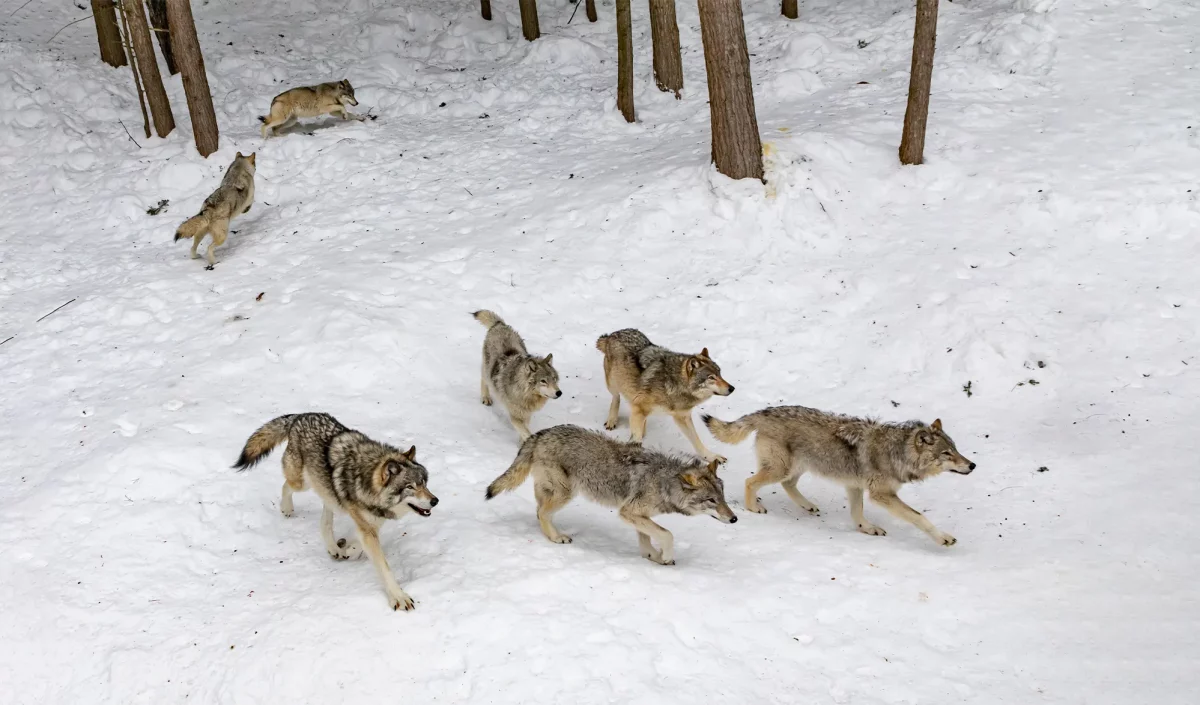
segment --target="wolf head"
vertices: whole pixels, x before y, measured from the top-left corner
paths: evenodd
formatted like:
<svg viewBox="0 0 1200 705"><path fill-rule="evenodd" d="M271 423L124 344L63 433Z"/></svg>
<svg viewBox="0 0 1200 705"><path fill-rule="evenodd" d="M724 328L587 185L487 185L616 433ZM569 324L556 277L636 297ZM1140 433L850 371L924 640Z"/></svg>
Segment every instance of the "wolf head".
<svg viewBox="0 0 1200 705"><path fill-rule="evenodd" d="M548 399L561 397L562 393L558 386L559 376L552 364L552 353L543 358L531 357L525 363L525 372L528 379L529 387L539 395Z"/></svg>
<svg viewBox="0 0 1200 705"><path fill-rule="evenodd" d="M354 106L358 105L353 88L349 81L344 79L338 83L338 102L344 105Z"/></svg>
<svg viewBox="0 0 1200 705"><path fill-rule="evenodd" d="M707 514L724 523L736 523L737 517L725 501L723 481L716 474L718 462L714 460L706 465L700 464L679 474L678 478L683 490L683 500L679 509L687 515Z"/></svg>
<svg viewBox="0 0 1200 705"><path fill-rule="evenodd" d="M439 500L427 488L428 474L426 468L415 460L416 450L414 446L404 453L394 452L384 457L378 465L373 479L378 495L378 502L380 506L395 514L401 513L406 509L425 517L429 516L432 508L437 505Z"/></svg>
<svg viewBox="0 0 1200 705"><path fill-rule="evenodd" d="M943 430L941 421L938 419L928 426L920 425L913 430L911 440L916 457L917 479L924 479L947 471L965 475L970 474L977 465L958 452L954 442Z"/></svg>
<svg viewBox="0 0 1200 705"><path fill-rule="evenodd" d="M707 398L713 395L728 396L734 391L734 387L721 377L719 366L709 356L706 347L697 355L688 357L684 362L683 373L689 387L695 395Z"/></svg>
<svg viewBox="0 0 1200 705"><path fill-rule="evenodd" d="M254 171L256 164L256 153L251 153L248 155L244 155L240 152L237 152L235 159L235 163L242 161L248 164L248 168L252 171Z"/></svg>

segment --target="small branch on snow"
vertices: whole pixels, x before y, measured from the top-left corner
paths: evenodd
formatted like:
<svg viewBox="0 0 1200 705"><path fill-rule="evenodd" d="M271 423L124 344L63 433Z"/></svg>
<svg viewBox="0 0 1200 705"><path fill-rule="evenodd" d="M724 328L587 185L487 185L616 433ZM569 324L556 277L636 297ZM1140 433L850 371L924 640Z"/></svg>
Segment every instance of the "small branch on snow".
<svg viewBox="0 0 1200 705"><path fill-rule="evenodd" d="M117 120L121 125L125 131L130 140L140 149L141 145L138 143L136 141L129 132L127 128L121 120Z"/></svg>
<svg viewBox="0 0 1200 705"><path fill-rule="evenodd" d="M58 311L77 300L77 298L74 298L61 305L47 314L40 318L35 321L35 323L41 322Z"/></svg>
<svg viewBox="0 0 1200 705"><path fill-rule="evenodd" d="M22 9L33 2L33 0L27 0L27 1L11 13L10 13L9 17L14 15Z"/></svg>
<svg viewBox="0 0 1200 705"><path fill-rule="evenodd" d="M3 341L0 341L0 345L2 345L10 341L15 338L15 335L14 335L7 338Z"/></svg>
<svg viewBox="0 0 1200 705"><path fill-rule="evenodd" d="M74 21L67 24L62 27L44 43L49 43L62 32L62 31L71 26L92 18L93 15L89 14L89 15L83 18Z"/></svg>
<svg viewBox="0 0 1200 705"><path fill-rule="evenodd" d="M469 191L470 190L465 187L463 187L466 192L473 197L473 193Z"/></svg>

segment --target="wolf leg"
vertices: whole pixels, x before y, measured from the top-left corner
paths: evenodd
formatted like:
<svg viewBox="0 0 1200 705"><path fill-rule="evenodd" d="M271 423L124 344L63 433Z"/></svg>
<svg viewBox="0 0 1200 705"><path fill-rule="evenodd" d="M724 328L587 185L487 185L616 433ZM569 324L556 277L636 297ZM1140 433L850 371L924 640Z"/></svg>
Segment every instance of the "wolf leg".
<svg viewBox="0 0 1200 705"><path fill-rule="evenodd" d="M805 472L806 468L800 468L791 475L781 481L781 485L787 494L798 507L811 514L820 514L819 508L809 500L798 490L797 485L799 479Z"/></svg>
<svg viewBox="0 0 1200 705"><path fill-rule="evenodd" d="M212 239L206 253L208 261L210 265L215 265L214 249L224 244L226 240L228 232L228 221L219 221L213 223L210 229L211 231Z"/></svg>
<svg viewBox="0 0 1200 705"><path fill-rule="evenodd" d="M351 515L355 522L362 546L376 569L383 584L391 607L395 610L411 610L415 608L415 604L409 595L399 586L383 552L379 540L377 527L368 520L354 511Z"/></svg>
<svg viewBox="0 0 1200 705"><path fill-rule="evenodd" d="M758 489L765 485L783 481L787 477L788 461L788 454L787 449L774 442L759 437L755 446L758 463L758 472L745 481L745 505L748 510L755 513L766 513L766 509L762 505L757 495Z"/></svg>
<svg viewBox="0 0 1200 705"><path fill-rule="evenodd" d="M532 435L527 423L529 418L520 418L510 411L510 421L515 430L518 432L520 439L523 442Z"/></svg>
<svg viewBox="0 0 1200 705"><path fill-rule="evenodd" d="M652 545L650 537L639 530L637 530L640 548L642 556L654 562L661 563L662 559L661 552Z"/></svg>
<svg viewBox="0 0 1200 705"><path fill-rule="evenodd" d="M630 416L630 440L637 443L641 443L644 438L646 427L647 418L651 410L644 409L631 401L630 404L631 409Z"/></svg>
<svg viewBox="0 0 1200 705"><path fill-rule="evenodd" d="M916 526L926 533L938 543L944 546L954 545L957 540L952 536L941 531L920 513L899 499L897 495L891 492L878 492L872 491L870 495L871 500L888 510L891 514Z"/></svg>
<svg viewBox="0 0 1200 705"><path fill-rule="evenodd" d="M657 540L660 548L658 557L644 554L647 558L662 565L675 565L674 555L673 534L647 517L633 512L624 507L619 511L620 518L633 526L641 535L645 535L648 543L651 538Z"/></svg>
<svg viewBox="0 0 1200 705"><path fill-rule="evenodd" d="M486 406L489 406L493 404L488 381L488 371L485 357L481 370L481 380L480 393L481 403Z"/></svg>
<svg viewBox="0 0 1200 705"><path fill-rule="evenodd" d="M613 430L617 427L619 419L620 396L618 392L613 392L608 414L604 427L608 430Z"/></svg>
<svg viewBox="0 0 1200 705"><path fill-rule="evenodd" d="M700 455L710 462L714 460L723 464L728 460L725 457L710 451L704 446L696 431L692 417L691 410L685 412L672 414L674 420L691 443L696 451Z"/></svg>
<svg viewBox="0 0 1200 705"><path fill-rule="evenodd" d="M852 518L858 531L869 535L886 536L886 531L879 527L872 524L865 520L863 510L863 489L855 487L847 487L846 491Z"/></svg>
<svg viewBox="0 0 1200 705"><path fill-rule="evenodd" d="M557 487L544 479L539 477L535 486L535 497L537 501L537 516L542 531L549 540L555 543L566 544L572 542L572 538L565 534L561 533L553 523L553 515L570 501L571 495L565 488Z"/></svg>
<svg viewBox="0 0 1200 705"><path fill-rule="evenodd" d="M355 559L362 555L363 550L357 543L343 539L335 539L333 529L334 512L326 505L322 511L321 524L321 535L327 551L333 559L338 560Z"/></svg>

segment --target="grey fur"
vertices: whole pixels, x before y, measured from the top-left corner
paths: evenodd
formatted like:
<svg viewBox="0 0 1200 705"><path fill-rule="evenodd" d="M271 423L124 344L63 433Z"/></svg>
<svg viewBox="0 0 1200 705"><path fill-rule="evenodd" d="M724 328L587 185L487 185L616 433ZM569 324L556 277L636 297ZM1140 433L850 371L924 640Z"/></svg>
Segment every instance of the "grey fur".
<svg viewBox="0 0 1200 705"><path fill-rule="evenodd" d="M481 402L485 405L493 404L492 391L498 396L508 412L512 424L523 441L531 435L528 424L533 413L541 409L549 399L561 397L562 393L558 386L559 376L552 364L552 354L541 357L529 354L520 335L493 312L486 310L473 312L472 316L488 329L483 345L481 379Z"/></svg>
<svg viewBox="0 0 1200 705"><path fill-rule="evenodd" d="M348 79L309 86L294 88L277 95L273 100L268 115L258 117L262 125L261 131L264 139L270 134L277 134L279 130L294 123L299 119L317 117L325 114L340 116L343 120L354 119L362 122L364 116L351 114L346 108L358 105L353 88Z"/></svg>
<svg viewBox="0 0 1200 705"><path fill-rule="evenodd" d="M312 488L325 503L321 521L321 533L327 552L336 560L358 557L365 549L379 573L392 608L413 609L412 600L397 584L379 544L378 531L385 520L397 520L409 512L428 517L439 500L427 490L428 474L426 468L415 460L415 446L404 452L346 427L330 415L321 412L279 416L258 429L247 441L234 467L240 471L255 465L277 445L286 441L287 445L282 461L285 478L280 503L281 513L290 517L293 513L292 493ZM334 539L332 522L335 510L349 515L355 522L361 545Z"/></svg>
<svg viewBox="0 0 1200 705"><path fill-rule="evenodd" d="M698 453L707 459L724 462L725 458L708 450L698 438L690 411L715 394L727 397L735 388L722 378L720 368L709 356L706 348L696 355L678 353L654 344L640 330L622 329L599 338L595 346L603 353L606 384L612 396L605 428L611 431L617 427L621 395L625 396L631 407L630 423L632 440L639 442L644 438L646 418L659 408L670 414Z"/></svg>
<svg viewBox="0 0 1200 705"><path fill-rule="evenodd" d="M652 561L666 565L674 564L673 535L649 517L670 513L689 515L708 514L726 523L735 523L737 518L725 502L723 483L716 473L717 462L707 463L699 458L669 455L645 448L636 443L616 441L602 434L571 425L560 425L536 433L523 443L512 465L488 487L485 498L490 499L502 492L515 490L532 472L540 526L547 538L556 543L571 543L571 538L561 533L552 522L553 515L579 491L600 504L617 508L620 517L637 530L642 555ZM653 547L652 538L657 541L659 548Z"/></svg>
<svg viewBox="0 0 1200 705"><path fill-rule="evenodd" d="M234 160L227 169L218 188L206 198L199 213L183 222L176 230L174 241L191 238L193 242L190 252L191 258L196 259L198 247L206 235L211 235L210 245L207 249L206 257L210 266L215 264L215 248L224 244L232 220L250 210L254 196L254 179L256 171L256 154L244 155L238 152Z"/></svg>
<svg viewBox="0 0 1200 705"><path fill-rule="evenodd" d="M873 535L885 535L884 530L864 520L863 493L869 491L870 499L897 517L916 525L942 545L953 545L957 539L941 531L896 495L900 487L947 471L968 475L976 465L959 453L952 439L943 431L940 419L928 425L919 421L892 423L831 413L800 406L770 407L728 423L705 414L704 422L717 440L736 444L755 432L758 472L746 481L746 506L751 512L765 513L756 495L759 486L779 482L797 506L813 514L820 510L797 490L797 480L808 471L843 484L847 492L851 513L859 531Z"/></svg>

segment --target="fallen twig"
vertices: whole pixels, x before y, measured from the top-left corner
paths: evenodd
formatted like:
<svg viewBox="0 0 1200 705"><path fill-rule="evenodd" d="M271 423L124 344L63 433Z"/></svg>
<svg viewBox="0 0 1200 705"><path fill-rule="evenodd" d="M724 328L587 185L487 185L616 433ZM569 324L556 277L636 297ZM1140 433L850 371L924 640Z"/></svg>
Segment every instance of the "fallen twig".
<svg viewBox="0 0 1200 705"><path fill-rule="evenodd" d="M34 323L39 322L45 319L52 315L63 308L77 300L77 298L73 298L40 318Z"/></svg>
<svg viewBox="0 0 1200 705"><path fill-rule="evenodd" d="M129 132L126 126L124 126L123 122L119 118L119 122L125 131L130 140L140 149L141 145L138 143L136 141Z"/></svg>
<svg viewBox="0 0 1200 705"><path fill-rule="evenodd" d="M62 31L71 26L78 23L92 18L93 15L89 14L89 15L83 18L76 20L65 25L57 31L45 42L48 43L58 36Z"/></svg>
<svg viewBox="0 0 1200 705"><path fill-rule="evenodd" d="M3 341L0 341L0 345L2 345L10 341L15 338L15 335L9 337Z"/></svg>
<svg viewBox="0 0 1200 705"><path fill-rule="evenodd" d="M10 17L14 15L22 9L33 2L33 0L28 0L9 15Z"/></svg>

